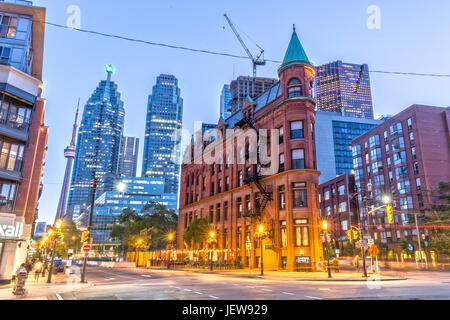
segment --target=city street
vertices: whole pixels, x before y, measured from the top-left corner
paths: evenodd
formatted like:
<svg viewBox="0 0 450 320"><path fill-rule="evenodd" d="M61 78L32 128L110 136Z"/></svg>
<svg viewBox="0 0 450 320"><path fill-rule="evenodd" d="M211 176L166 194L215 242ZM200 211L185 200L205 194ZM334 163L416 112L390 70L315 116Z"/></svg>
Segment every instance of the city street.
<svg viewBox="0 0 450 320"><path fill-rule="evenodd" d="M61 290L59 293L53 291L51 295L41 297L42 299L65 300L84 300L88 299L97 300L314 300L337 299L384 299L388 300L419 299L448 299L450 295L450 274L446 272L409 272L406 280L385 281L308 281L267 279L253 278L230 274L213 274L185 271L133 269L118 269L98 267L88 267L87 279L91 285L85 285L81 288L72 290L60 286ZM29 298L33 298L33 292Z"/></svg>

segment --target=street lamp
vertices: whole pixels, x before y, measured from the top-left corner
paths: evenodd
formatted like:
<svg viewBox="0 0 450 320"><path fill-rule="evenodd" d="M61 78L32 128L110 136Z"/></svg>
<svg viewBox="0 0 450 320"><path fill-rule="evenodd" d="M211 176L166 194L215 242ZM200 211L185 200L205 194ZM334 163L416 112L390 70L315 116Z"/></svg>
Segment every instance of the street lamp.
<svg viewBox="0 0 450 320"><path fill-rule="evenodd" d="M326 242L327 246L326 250L327 254L327 264L328 274L328 278L331 278L331 274L329 256L329 250L328 233L327 235L328 229L328 222L325 220L323 220L322 223L322 229L324 234L326 238Z"/></svg>
<svg viewBox="0 0 450 320"><path fill-rule="evenodd" d="M52 252L51 263L48 276L47 283L51 283L51 280L53 272L53 267L56 249L56 244L57 240L60 236L60 232L63 223L61 219L60 219L55 222L54 226L56 230L56 231L51 230L50 228L48 235L53 238Z"/></svg>
<svg viewBox="0 0 450 320"><path fill-rule="evenodd" d="M116 186L117 191L120 193L124 193L126 191L126 187L127 187L125 183L123 182L119 182Z"/></svg>
<svg viewBox="0 0 450 320"><path fill-rule="evenodd" d="M169 234L168 235L169 249L170 249L169 253L168 262L168 269L170 269L171 259L171 253L173 257L173 245L174 235L175 234L171 233Z"/></svg>
<svg viewBox="0 0 450 320"><path fill-rule="evenodd" d="M386 194L384 195L383 195L382 199L383 203L387 205L388 204L390 204L392 200L390 195Z"/></svg>
<svg viewBox="0 0 450 320"><path fill-rule="evenodd" d="M264 227L261 223L258 228L258 232L256 232L256 235L258 239L260 242L261 250L260 259L261 274L259 275L263 276L264 275L263 262L263 241L265 237L265 234Z"/></svg>
<svg viewBox="0 0 450 320"><path fill-rule="evenodd" d="M139 259L139 252L138 248L142 245L142 240L140 239L137 240L136 251L136 267L139 267L139 263L138 265Z"/></svg>
<svg viewBox="0 0 450 320"><path fill-rule="evenodd" d="M210 271L213 271L213 267L212 254L213 242L215 242L216 241L215 236L214 230L210 232L210 238L209 236L208 242L210 245Z"/></svg>

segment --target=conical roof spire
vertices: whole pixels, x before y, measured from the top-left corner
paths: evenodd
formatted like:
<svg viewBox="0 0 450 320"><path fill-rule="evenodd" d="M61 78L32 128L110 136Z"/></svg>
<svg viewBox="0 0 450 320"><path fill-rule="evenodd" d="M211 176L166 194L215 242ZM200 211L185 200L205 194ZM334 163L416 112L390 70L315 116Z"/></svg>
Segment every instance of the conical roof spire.
<svg viewBox="0 0 450 320"><path fill-rule="evenodd" d="M293 25L293 33L281 67L283 67L291 63L304 64L312 66L310 62L302 45L301 44L296 32L295 25Z"/></svg>

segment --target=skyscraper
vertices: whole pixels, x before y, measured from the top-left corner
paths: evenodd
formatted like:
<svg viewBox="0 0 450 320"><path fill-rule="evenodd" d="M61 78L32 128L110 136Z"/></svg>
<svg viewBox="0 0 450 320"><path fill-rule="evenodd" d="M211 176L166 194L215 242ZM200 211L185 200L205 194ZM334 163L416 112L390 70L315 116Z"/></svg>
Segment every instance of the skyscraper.
<svg viewBox="0 0 450 320"><path fill-rule="evenodd" d="M316 79L316 90L317 110L334 112L338 112L345 116L372 119L374 118L370 83L369 70L366 64L361 65L346 63L340 61L336 61L316 68L317 72Z"/></svg>
<svg viewBox="0 0 450 320"><path fill-rule="evenodd" d="M230 89L230 85L224 85L220 97L220 115L225 119L231 116L232 104L232 95Z"/></svg>
<svg viewBox="0 0 450 320"><path fill-rule="evenodd" d="M42 186L41 181L47 144L48 130L44 122L46 104L41 95L43 87L42 76L46 9L33 6L31 1L0 1L0 98L2 102L0 109L0 148L1 152L0 161L0 284L10 282L12 275L21 263L25 262L30 244L31 235L37 215L38 202Z"/></svg>
<svg viewBox="0 0 450 320"><path fill-rule="evenodd" d="M124 136L122 139L121 145L120 160L120 164L119 175L129 177L136 177L137 165L139 146L139 138L133 137L128 137Z"/></svg>
<svg viewBox="0 0 450 320"><path fill-rule="evenodd" d="M147 114L142 175L153 178L161 178L165 179L165 193L177 193L178 191L180 164L180 154L181 134L183 111L183 101L178 84L178 80L172 75L162 74L157 77L157 81L148 100L148 109Z"/></svg>
<svg viewBox="0 0 450 320"><path fill-rule="evenodd" d="M237 79L232 81L230 87L232 98L232 113L235 113L243 108L247 98L247 96L252 96L252 98L255 98L263 93L276 84L278 80L270 78L265 78L257 77L255 78L247 76L239 76Z"/></svg>
<svg viewBox="0 0 450 320"><path fill-rule="evenodd" d="M75 159L69 196L67 213L71 217L80 210L84 209L89 205L93 189L93 183L95 179L99 187L107 174L118 174L120 149L121 139L123 134L124 118L124 108L123 103L120 99L120 93L117 91L118 87L111 79L115 69L111 65L106 68L107 74L107 79L100 82L97 88L87 102L85 106L81 123L78 135Z"/></svg>
<svg viewBox="0 0 450 320"><path fill-rule="evenodd" d="M69 189L70 181L70 177L72 170L73 165L73 161L75 157L76 143L76 137L78 125L78 119L79 109L77 108L75 119L75 121L73 125L73 129L71 141L68 147L64 151L64 156L67 160L64 178L59 201L55 220L59 219L64 217L66 212L67 206L67 198Z"/></svg>

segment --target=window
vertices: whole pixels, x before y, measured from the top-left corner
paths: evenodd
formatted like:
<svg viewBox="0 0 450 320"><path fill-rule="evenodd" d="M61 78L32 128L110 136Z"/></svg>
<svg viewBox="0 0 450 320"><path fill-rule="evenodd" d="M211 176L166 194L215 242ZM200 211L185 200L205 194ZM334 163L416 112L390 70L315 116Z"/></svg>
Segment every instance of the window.
<svg viewBox="0 0 450 320"><path fill-rule="evenodd" d="M280 127L279 130L279 143L280 145L284 143L284 127Z"/></svg>
<svg viewBox="0 0 450 320"><path fill-rule="evenodd" d="M237 199L237 218L240 218L242 215L242 198L240 197L238 198Z"/></svg>
<svg viewBox="0 0 450 320"><path fill-rule="evenodd" d="M221 206L222 205L218 204L216 206L216 223L220 222L221 218Z"/></svg>
<svg viewBox="0 0 450 320"><path fill-rule="evenodd" d="M284 155L283 153L279 155L279 172L283 172L285 169L284 163L285 163Z"/></svg>
<svg viewBox="0 0 450 320"><path fill-rule="evenodd" d="M419 174L419 167L417 162L414 162L414 166L413 164L414 170L414 174Z"/></svg>
<svg viewBox="0 0 450 320"><path fill-rule="evenodd" d="M294 149L291 151L292 155L292 169L305 169L305 168L304 149Z"/></svg>
<svg viewBox="0 0 450 320"><path fill-rule="evenodd" d="M213 223L214 215L214 206L210 206L209 215L211 225Z"/></svg>
<svg viewBox="0 0 450 320"><path fill-rule="evenodd" d="M338 195L341 196L345 194L345 185L342 185L338 186Z"/></svg>
<svg viewBox="0 0 450 320"><path fill-rule="evenodd" d="M291 80L290 81L288 84L288 97L290 98L295 97L302 96L302 85L300 80L295 78Z"/></svg>
<svg viewBox="0 0 450 320"><path fill-rule="evenodd" d="M278 187L279 203L279 208L280 210L284 210L286 208L285 191L285 186L280 186Z"/></svg>
<svg viewBox="0 0 450 320"><path fill-rule="evenodd" d="M226 221L228 220L228 202L226 201L224 202L223 213L223 220Z"/></svg>
<svg viewBox="0 0 450 320"><path fill-rule="evenodd" d="M412 128L412 119L410 118L408 118L407 121L408 130L411 130Z"/></svg>
<svg viewBox="0 0 450 320"><path fill-rule="evenodd" d="M226 192L229 188L229 179L228 175L225 179L225 190Z"/></svg>
<svg viewBox="0 0 450 320"><path fill-rule="evenodd" d="M421 190L421 182L420 178L416 178L416 186L417 190Z"/></svg>
<svg viewBox="0 0 450 320"><path fill-rule="evenodd" d="M384 135L383 133L384 138L384 142L387 142L388 140L388 135L387 131L384 131Z"/></svg>
<svg viewBox="0 0 450 320"><path fill-rule="evenodd" d="M290 123L291 140L292 139L304 138L303 121L294 121Z"/></svg>
<svg viewBox="0 0 450 320"><path fill-rule="evenodd" d="M243 175L241 169L238 173L238 187L241 187L243 184Z"/></svg>
<svg viewBox="0 0 450 320"><path fill-rule="evenodd" d="M0 32L0 37L5 38L14 38L16 33L17 19L16 17L13 17L5 15L4 16L0 16L1 21Z"/></svg>
<svg viewBox="0 0 450 320"><path fill-rule="evenodd" d="M410 143L411 145L414 144L414 134L415 133L411 132L409 134Z"/></svg>
<svg viewBox="0 0 450 320"><path fill-rule="evenodd" d="M302 182L300 183L294 183L292 184L293 192L293 207L296 208L302 208L307 207L307 196L306 183Z"/></svg>
<svg viewBox="0 0 450 320"><path fill-rule="evenodd" d="M24 148L24 145L13 143L8 142L0 139L1 152L0 159L0 169L11 171L20 171L22 168Z"/></svg>
<svg viewBox="0 0 450 320"><path fill-rule="evenodd" d="M0 183L0 210L10 211L14 209L16 194L17 185L16 184L8 183L2 183L4 182Z"/></svg>
<svg viewBox="0 0 450 320"><path fill-rule="evenodd" d="M215 189L214 181L212 181L210 187L210 194L211 196L214 195Z"/></svg>
<svg viewBox="0 0 450 320"><path fill-rule="evenodd" d="M280 221L281 229L280 227L281 243L281 247L283 248L287 247L287 236L286 225L286 221Z"/></svg>
<svg viewBox="0 0 450 320"><path fill-rule="evenodd" d="M339 205L339 213L342 213L346 211L347 209L347 203L345 202L341 202Z"/></svg>
<svg viewBox="0 0 450 320"><path fill-rule="evenodd" d="M245 198L245 205L246 213L250 213L251 211L251 206L250 195L246 195Z"/></svg>
<svg viewBox="0 0 450 320"><path fill-rule="evenodd" d="M295 246L300 247L304 247L309 246L309 235L308 228L307 223L308 225L308 220L306 219L296 219L294 222L295 242Z"/></svg>
<svg viewBox="0 0 450 320"><path fill-rule="evenodd" d="M221 193L222 191L222 181L220 178L218 181L218 193Z"/></svg>
<svg viewBox="0 0 450 320"><path fill-rule="evenodd" d="M326 192L325 190L324 196L324 200L329 200L330 196L330 193L328 189Z"/></svg>
<svg viewBox="0 0 450 320"><path fill-rule="evenodd" d="M411 148L412 158L414 161L417 157L416 153L416 149L417 148L413 147Z"/></svg>
<svg viewBox="0 0 450 320"><path fill-rule="evenodd" d="M10 58L11 52L11 48L4 47L0 47L0 60L3 62L8 63Z"/></svg>

